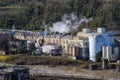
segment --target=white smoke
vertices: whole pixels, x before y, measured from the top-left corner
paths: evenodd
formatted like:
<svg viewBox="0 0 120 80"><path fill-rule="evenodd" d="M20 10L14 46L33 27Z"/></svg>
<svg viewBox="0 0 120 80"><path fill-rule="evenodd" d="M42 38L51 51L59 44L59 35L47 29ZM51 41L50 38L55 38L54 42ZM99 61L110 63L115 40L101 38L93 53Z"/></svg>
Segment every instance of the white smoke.
<svg viewBox="0 0 120 80"><path fill-rule="evenodd" d="M62 18L62 21L60 21L52 24L54 25L48 29L52 32L66 33L68 33L72 31L76 31L80 25L84 22L87 23L93 20L92 16L91 18L87 18L84 16L79 19L78 16L74 15L76 14L71 13L70 15L65 14Z"/></svg>

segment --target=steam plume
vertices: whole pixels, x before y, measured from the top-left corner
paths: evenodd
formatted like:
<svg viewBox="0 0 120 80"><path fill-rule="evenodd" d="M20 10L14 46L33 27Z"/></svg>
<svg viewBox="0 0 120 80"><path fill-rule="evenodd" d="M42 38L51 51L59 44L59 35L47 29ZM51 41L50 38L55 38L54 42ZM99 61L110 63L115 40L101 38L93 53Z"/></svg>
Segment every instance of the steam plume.
<svg viewBox="0 0 120 80"><path fill-rule="evenodd" d="M52 32L66 33L68 33L72 31L76 31L80 25L84 22L87 23L93 20L92 16L91 18L87 18L84 16L79 19L78 16L74 15L76 14L71 13L70 15L65 14L62 18L62 21L60 21L52 24L54 25L48 29Z"/></svg>

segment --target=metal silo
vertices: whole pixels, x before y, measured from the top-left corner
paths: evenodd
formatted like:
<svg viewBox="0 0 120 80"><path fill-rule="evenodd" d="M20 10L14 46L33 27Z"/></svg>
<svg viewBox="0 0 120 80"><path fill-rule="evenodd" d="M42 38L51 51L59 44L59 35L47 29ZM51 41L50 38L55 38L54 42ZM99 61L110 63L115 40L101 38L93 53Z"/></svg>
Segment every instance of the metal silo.
<svg viewBox="0 0 120 80"><path fill-rule="evenodd" d="M96 62L96 46L97 48L96 41L96 36L94 35L90 35L89 38L89 59L94 62Z"/></svg>
<svg viewBox="0 0 120 80"><path fill-rule="evenodd" d="M107 59L106 47L107 46L103 46L102 49L102 59Z"/></svg>
<svg viewBox="0 0 120 80"><path fill-rule="evenodd" d="M111 61L112 55L112 47L111 46L107 46L106 48L107 56L108 61Z"/></svg>

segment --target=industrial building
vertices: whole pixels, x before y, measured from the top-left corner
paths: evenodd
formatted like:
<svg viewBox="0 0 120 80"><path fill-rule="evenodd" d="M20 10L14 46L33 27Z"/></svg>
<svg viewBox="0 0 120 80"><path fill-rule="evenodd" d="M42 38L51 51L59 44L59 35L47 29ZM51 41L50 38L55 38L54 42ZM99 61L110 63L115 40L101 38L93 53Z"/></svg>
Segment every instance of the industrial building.
<svg viewBox="0 0 120 80"><path fill-rule="evenodd" d="M0 66L0 80L30 80L30 78L29 69L25 67L11 66Z"/></svg>
<svg viewBox="0 0 120 80"><path fill-rule="evenodd" d="M102 46L110 46L114 45L114 37L112 32L107 32L106 33L105 28L98 28L97 31L92 31L88 28L84 28L82 32L78 32L77 36L70 37L70 36L59 37L49 36L50 35L43 37L45 38L41 37L38 39L40 40L44 39L44 44L50 43L54 43L59 44L62 46L63 52L67 54L72 56L75 60L75 57L80 56L78 57L82 56L80 57L85 58L89 57L90 60L95 62L96 60L96 54L101 51L102 51Z"/></svg>
<svg viewBox="0 0 120 80"><path fill-rule="evenodd" d="M25 40L11 39L13 40L9 41L10 50L10 54L23 53L27 52L27 41Z"/></svg>
<svg viewBox="0 0 120 80"><path fill-rule="evenodd" d="M108 59L108 61L115 61L119 59L119 47L107 46L103 46L102 53L102 58L104 59Z"/></svg>
<svg viewBox="0 0 120 80"><path fill-rule="evenodd" d="M102 52L102 47L105 46L113 46L114 44L114 37L113 32L106 32L105 28L97 28L97 30L92 30L88 28L84 28L83 31L78 32L76 36L72 36L70 35L64 36L57 34L52 35L50 34L40 35L40 33L36 32L31 32L27 33L29 32L24 33L18 32L14 35L14 37L22 40L34 40L36 41L35 46L38 48L36 49L42 48L43 50L45 49L41 46L50 46L47 44L53 44L55 46L54 44L60 45L62 48L62 52L64 55L68 55L74 58L74 59L79 58L85 58L83 59L90 58L88 59L94 62L96 61L96 54L100 52ZM49 49L47 49L48 51L49 53Z"/></svg>
<svg viewBox="0 0 120 80"><path fill-rule="evenodd" d="M105 46L113 46L114 44L114 36L113 32L105 32L105 28L98 28L97 33L90 33L89 38L89 55L90 53L89 59L95 62L96 60L96 55L97 53L102 51L102 47Z"/></svg>
<svg viewBox="0 0 120 80"><path fill-rule="evenodd" d="M13 31L12 34L10 30L0 30L0 54L3 55L14 53L21 52L26 52L27 50L27 46L26 43L27 45L27 40L23 40L17 39L14 37L13 36Z"/></svg>

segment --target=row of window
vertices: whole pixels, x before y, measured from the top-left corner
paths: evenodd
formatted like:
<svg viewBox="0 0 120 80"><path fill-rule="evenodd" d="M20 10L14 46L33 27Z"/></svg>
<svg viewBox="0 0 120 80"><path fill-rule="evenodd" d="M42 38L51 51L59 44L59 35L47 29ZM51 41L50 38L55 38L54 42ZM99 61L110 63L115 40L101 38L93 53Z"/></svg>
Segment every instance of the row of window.
<svg viewBox="0 0 120 80"><path fill-rule="evenodd" d="M67 44L80 44L80 42L71 41L67 40L56 40L52 39L54 40L48 39L44 41L54 43Z"/></svg>

